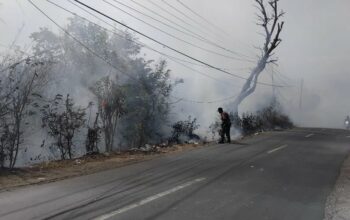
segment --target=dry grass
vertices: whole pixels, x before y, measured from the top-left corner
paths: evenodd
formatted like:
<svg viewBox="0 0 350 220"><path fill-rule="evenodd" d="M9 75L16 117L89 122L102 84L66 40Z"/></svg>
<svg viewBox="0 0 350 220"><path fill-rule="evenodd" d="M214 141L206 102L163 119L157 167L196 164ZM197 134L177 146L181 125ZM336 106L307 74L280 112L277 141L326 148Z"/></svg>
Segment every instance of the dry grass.
<svg viewBox="0 0 350 220"><path fill-rule="evenodd" d="M85 175L116 168L139 162L153 159L165 155L177 153L204 146L202 145L186 144L188 145L177 145L166 148L161 148L156 152L127 152L113 153L109 155L100 154L85 156L76 159L61 161L54 161L37 164L31 167L16 169L12 170L4 169L0 171L0 189L1 191L16 187L34 184L46 183L60 180L77 176Z"/></svg>

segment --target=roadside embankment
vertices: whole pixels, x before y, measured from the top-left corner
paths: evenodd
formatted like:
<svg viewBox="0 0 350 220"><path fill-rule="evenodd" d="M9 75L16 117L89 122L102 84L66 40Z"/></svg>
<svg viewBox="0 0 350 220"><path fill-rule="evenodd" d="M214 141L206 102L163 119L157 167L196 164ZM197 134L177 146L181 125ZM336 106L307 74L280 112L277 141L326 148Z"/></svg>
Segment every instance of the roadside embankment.
<svg viewBox="0 0 350 220"><path fill-rule="evenodd" d="M82 175L86 175L110 169L112 169L128 165L135 163L152 159L165 155L188 151L197 148L202 147L205 145L195 144L186 144L182 145L177 145L170 147L160 148L156 151L145 152L139 151L132 151L108 154L100 154L92 155L70 160L53 161L34 165L35 166L21 168L10 170L5 169L0 171L0 191L7 190L16 187L34 184L38 184L51 182Z"/></svg>
<svg viewBox="0 0 350 220"><path fill-rule="evenodd" d="M334 189L327 201L325 213L325 219L323 220L349 220L350 218L350 155L345 161L341 170L341 172Z"/></svg>

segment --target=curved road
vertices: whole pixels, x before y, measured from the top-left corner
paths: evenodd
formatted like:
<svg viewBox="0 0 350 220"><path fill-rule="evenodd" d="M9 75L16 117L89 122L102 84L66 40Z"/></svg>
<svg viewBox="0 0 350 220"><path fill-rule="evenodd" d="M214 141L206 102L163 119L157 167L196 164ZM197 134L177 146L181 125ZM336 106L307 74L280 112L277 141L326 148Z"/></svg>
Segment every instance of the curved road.
<svg viewBox="0 0 350 220"><path fill-rule="evenodd" d="M185 219L197 220L212 219L248 220L252 219L287 220L322 220L327 197L333 188L343 161L349 153L350 133L342 130L322 129L295 129L290 131L268 133L248 139L239 144L223 145L214 145L176 155L172 155L112 170L52 183L25 187L0 193L0 219L18 220L31 219L127 219L134 220L143 219L147 220L160 219L174 220Z"/></svg>

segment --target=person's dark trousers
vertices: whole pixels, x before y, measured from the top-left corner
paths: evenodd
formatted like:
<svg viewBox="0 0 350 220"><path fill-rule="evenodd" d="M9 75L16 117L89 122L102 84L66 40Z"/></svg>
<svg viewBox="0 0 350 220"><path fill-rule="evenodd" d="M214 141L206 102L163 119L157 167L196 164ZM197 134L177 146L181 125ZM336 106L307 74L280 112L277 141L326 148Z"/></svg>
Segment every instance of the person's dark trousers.
<svg viewBox="0 0 350 220"><path fill-rule="evenodd" d="M224 143L225 139L225 135L227 139L228 144L229 143L231 142L230 133L230 127L232 126L228 125L222 125L221 138L220 143Z"/></svg>
<svg viewBox="0 0 350 220"><path fill-rule="evenodd" d="M230 129L231 125L227 125L225 128L225 133L227 140L228 143L232 142L231 141L230 133Z"/></svg>

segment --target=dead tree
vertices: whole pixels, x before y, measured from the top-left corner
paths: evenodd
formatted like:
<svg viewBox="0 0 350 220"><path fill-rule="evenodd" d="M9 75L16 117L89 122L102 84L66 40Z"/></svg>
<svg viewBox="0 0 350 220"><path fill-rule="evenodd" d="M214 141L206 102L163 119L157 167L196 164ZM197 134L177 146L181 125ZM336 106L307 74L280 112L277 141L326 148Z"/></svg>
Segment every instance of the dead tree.
<svg viewBox="0 0 350 220"><path fill-rule="evenodd" d="M238 115L238 109L243 100L253 93L256 89L259 77L265 68L269 63L274 63L278 60L272 58L274 54L275 49L280 45L281 41L280 35L284 26L284 22L280 21L284 14L284 12L278 9L278 4L279 0L269 0L266 4L265 0L255 0L259 13L257 14L258 18L258 23L256 24L260 26L265 30L263 35L265 39L264 46L260 48L261 52L257 64L251 73L233 104L233 113Z"/></svg>
<svg viewBox="0 0 350 220"><path fill-rule="evenodd" d="M86 144L86 153L87 155L97 153L99 153L98 143L100 139L100 131L101 129L98 122L99 120L99 113L96 113L96 117L94 123L92 127L88 126L88 130Z"/></svg>

